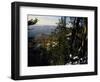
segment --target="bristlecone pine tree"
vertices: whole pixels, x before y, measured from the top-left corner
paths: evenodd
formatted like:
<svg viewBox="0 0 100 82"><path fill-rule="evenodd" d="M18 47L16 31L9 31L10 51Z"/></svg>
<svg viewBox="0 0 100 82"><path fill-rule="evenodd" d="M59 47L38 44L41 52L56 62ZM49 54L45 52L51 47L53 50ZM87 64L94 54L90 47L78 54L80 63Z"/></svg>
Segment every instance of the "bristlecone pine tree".
<svg viewBox="0 0 100 82"><path fill-rule="evenodd" d="M62 18L58 20L60 21L57 24L57 28L55 30L51 35L51 37L57 38L56 39L57 45L53 47L51 46L53 45L52 43L49 51L50 55L50 60L49 60L52 66L53 65L59 65L70 64L68 63L73 64L83 64L85 63L86 65L87 61L87 18L82 18L80 17L76 18L78 17L73 17L72 21L70 17L70 22L71 22L73 27L69 27L71 28L66 27L66 17L60 17Z"/></svg>

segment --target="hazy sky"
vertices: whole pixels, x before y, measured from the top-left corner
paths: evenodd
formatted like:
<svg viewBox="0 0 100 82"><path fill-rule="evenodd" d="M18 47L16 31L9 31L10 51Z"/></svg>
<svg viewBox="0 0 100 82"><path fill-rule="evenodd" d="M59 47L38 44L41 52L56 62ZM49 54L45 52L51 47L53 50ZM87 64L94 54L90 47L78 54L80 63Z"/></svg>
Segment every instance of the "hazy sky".
<svg viewBox="0 0 100 82"><path fill-rule="evenodd" d="M32 15L28 15L28 20L33 19L33 21L36 17L39 21L35 24L40 25L57 25L56 22L57 24L59 20L57 20L61 18L58 16L40 16Z"/></svg>
<svg viewBox="0 0 100 82"><path fill-rule="evenodd" d="M33 19L33 21L36 17L39 21L35 24L40 25L58 25L55 23L58 23L60 18L62 17L60 16L49 16L37 15L28 15L28 20ZM66 23L67 23L71 20L70 19L68 16L66 19Z"/></svg>

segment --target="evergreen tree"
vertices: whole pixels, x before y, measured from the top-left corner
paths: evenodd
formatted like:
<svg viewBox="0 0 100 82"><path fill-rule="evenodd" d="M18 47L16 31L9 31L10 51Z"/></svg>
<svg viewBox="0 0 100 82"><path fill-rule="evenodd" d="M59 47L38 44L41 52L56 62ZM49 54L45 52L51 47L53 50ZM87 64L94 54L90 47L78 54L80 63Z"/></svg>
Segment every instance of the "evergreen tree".
<svg viewBox="0 0 100 82"><path fill-rule="evenodd" d="M64 65L66 63L65 59L66 61L66 56L68 56L68 51L69 47L68 43L69 44L67 40L67 36L66 36L68 33L68 29L66 27L66 17L61 17L61 19L59 19L59 21L57 25L57 29L56 27L55 32L52 33L52 37L56 38L57 42L56 40L57 44L55 47L52 47L52 44L50 49L51 51L51 55L52 53L51 58L52 59L51 62L53 64L60 65Z"/></svg>

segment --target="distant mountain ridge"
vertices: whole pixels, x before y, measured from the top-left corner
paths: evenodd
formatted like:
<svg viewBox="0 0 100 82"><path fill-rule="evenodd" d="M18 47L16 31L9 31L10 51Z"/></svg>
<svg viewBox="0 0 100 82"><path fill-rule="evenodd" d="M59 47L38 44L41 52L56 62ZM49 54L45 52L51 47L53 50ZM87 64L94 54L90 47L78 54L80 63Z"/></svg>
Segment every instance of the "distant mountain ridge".
<svg viewBox="0 0 100 82"><path fill-rule="evenodd" d="M47 34L48 35L55 30L57 26L51 25L32 25L28 26L28 37L35 37L40 34Z"/></svg>

